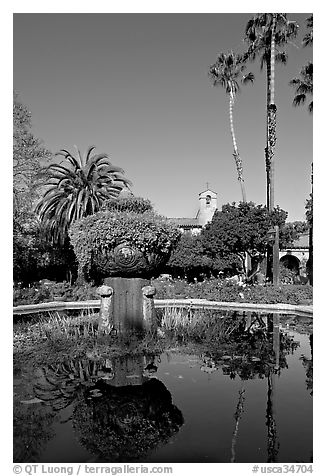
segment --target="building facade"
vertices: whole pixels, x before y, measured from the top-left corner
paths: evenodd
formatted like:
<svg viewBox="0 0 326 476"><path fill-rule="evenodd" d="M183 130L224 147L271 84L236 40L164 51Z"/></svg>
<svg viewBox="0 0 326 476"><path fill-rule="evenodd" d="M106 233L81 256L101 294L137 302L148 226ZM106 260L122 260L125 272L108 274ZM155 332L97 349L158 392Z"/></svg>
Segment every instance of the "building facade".
<svg viewBox="0 0 326 476"><path fill-rule="evenodd" d="M199 234L206 224L212 220L215 210L217 210L217 193L212 190L208 188L199 194L199 205L196 217L192 218L169 218L169 220L178 226L182 232L190 233L194 235Z"/></svg>

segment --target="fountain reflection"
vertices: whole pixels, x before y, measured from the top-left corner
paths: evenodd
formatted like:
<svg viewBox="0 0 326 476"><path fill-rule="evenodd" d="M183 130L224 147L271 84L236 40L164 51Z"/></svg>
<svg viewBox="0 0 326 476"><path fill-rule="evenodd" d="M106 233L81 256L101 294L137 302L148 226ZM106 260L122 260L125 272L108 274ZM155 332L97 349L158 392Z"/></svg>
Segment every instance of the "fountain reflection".
<svg viewBox="0 0 326 476"><path fill-rule="evenodd" d="M312 330L310 323L297 322L296 317L254 312L236 313L219 316L195 316L186 328L171 327L171 342L167 340L166 360L154 350L151 354L131 353L120 356L111 356L119 347L110 348L110 358L107 349L100 355L98 346L87 351L85 358L71 358L51 366L47 366L28 377L30 400L17 396L15 431L16 462L33 462L48 461L61 455L69 462L79 462L88 458L93 462L148 462L163 455L171 461L181 462L180 451L184 462L194 461L192 452L186 453L192 433L201 435L196 462L203 462L209 457L211 461L245 462L258 451L248 443L259 432L260 455L267 462L282 462L292 450L293 443L282 436L281 427L285 421L294 427L294 435L301 431L309 446L309 430L303 426L291 409L285 413L279 403L284 396L285 382L290 381L285 392L302 392L308 399L302 403L303 414L309 407L310 398L299 379L305 379L302 364L306 372L307 389L312 391L312 333L310 337L311 355L309 351L308 336ZM201 417L211 420L212 411L218 422L224 418L223 412L230 399L234 399L226 425L214 427L214 435L219 432L220 444L208 450L211 439L210 430L203 426ZM187 424L175 439L184 421L181 411L174 405L169 387L187 419ZM263 405L252 406L252 396L257 388ZM185 337L182 341L185 347L174 345L183 329ZM210 396L217 389L221 389L217 399ZM198 377L199 369L207 374L207 378ZM184 362L189 362L189 368L183 374ZM289 371L295 367L296 371L289 380ZM304 355L296 351L301 343ZM65 454L71 446L71 454ZM195 335L201 336L197 343ZM207 406L200 403L207 400ZM198 394L202 399L195 399Z"/></svg>
<svg viewBox="0 0 326 476"><path fill-rule="evenodd" d="M154 355L129 355L123 357L105 358L94 361L86 360L73 360L43 369L43 379L35 385L35 395L50 405L57 411L72 404L72 423L78 439L85 448L96 457L96 461L118 462L135 461L145 457L146 453L161 444L165 444L174 434L178 432L184 421L181 411L173 404L171 394L162 382L155 378L160 359Z"/></svg>

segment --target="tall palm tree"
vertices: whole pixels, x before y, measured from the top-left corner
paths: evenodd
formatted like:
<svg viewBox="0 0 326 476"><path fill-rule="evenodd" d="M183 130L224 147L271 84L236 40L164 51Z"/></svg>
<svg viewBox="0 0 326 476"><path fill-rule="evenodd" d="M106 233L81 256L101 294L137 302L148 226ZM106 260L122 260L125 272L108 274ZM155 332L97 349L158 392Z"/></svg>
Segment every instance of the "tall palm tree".
<svg viewBox="0 0 326 476"><path fill-rule="evenodd" d="M279 49L296 37L299 27L297 23L293 21L289 21L286 14L282 13L265 13L254 15L247 24L245 32L245 40L248 44L248 50L244 57L254 60L258 54L261 58L261 70L266 64L267 84L267 102L266 113L267 117L266 126L266 137L267 141L265 151L265 156L267 179L267 205L269 210L274 209L274 152L276 141L276 106L274 101L275 89L275 62L286 64L287 60L287 53L283 50Z"/></svg>
<svg viewBox="0 0 326 476"><path fill-rule="evenodd" d="M246 68L245 62L243 56L232 52L225 53L220 53L215 63L210 66L209 71L209 76L213 82L213 86L222 86L229 96L229 113L230 127L233 146L233 156L235 160L239 182L241 187L242 197L243 202L246 202L246 197L243 174L243 165L240 157L236 140L233 122L233 109L237 93L240 91L239 80L244 84L254 81L254 76L251 72L245 75L243 74Z"/></svg>
<svg viewBox="0 0 326 476"><path fill-rule="evenodd" d="M69 151L63 149L55 155L64 156L63 162L50 164L46 169L49 178L46 184L46 190L42 198L38 203L35 210L41 220L54 243L64 244L68 234L68 229L74 221L98 211L106 199L117 198L123 188L128 186L132 183L123 176L124 172L121 168L112 165L107 154L94 154L95 145L90 147L83 156L75 145L77 153L74 157Z"/></svg>

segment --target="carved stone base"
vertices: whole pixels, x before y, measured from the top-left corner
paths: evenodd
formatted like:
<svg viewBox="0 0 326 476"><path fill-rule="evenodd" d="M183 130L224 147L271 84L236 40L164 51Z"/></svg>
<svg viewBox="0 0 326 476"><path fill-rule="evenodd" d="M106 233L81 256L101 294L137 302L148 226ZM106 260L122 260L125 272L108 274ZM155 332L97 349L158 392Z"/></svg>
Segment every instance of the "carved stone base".
<svg viewBox="0 0 326 476"><path fill-rule="evenodd" d="M101 329L105 330L109 333L113 330L119 333L127 331L134 331L155 330L157 326L156 323L154 301L155 288L151 285L149 280L140 278L127 278L113 277L104 279L104 285L98 288L98 292L101 296L101 301L100 316L99 320Z"/></svg>
<svg viewBox="0 0 326 476"><path fill-rule="evenodd" d="M110 286L103 285L96 289L98 294L100 294L101 302L99 316L99 330L105 333L110 333L114 326L112 312L112 298L113 290Z"/></svg>

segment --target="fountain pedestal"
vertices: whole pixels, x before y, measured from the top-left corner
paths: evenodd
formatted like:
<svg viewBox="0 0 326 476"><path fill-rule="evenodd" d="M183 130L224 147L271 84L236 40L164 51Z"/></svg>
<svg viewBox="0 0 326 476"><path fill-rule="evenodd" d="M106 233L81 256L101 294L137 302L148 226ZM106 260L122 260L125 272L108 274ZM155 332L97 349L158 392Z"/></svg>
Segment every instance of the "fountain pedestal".
<svg viewBox="0 0 326 476"><path fill-rule="evenodd" d="M97 292L101 297L101 303L99 319L99 326L102 331L109 333L114 330L118 333L129 331L155 331L157 326L155 316L154 299L155 289L148 278L155 268L156 264L155 258L150 264L146 259L144 255L138 250L126 243L118 245L112 252L102 254L97 256L96 266L104 274L108 276L104 280L104 284L98 288Z"/></svg>
<svg viewBox="0 0 326 476"><path fill-rule="evenodd" d="M99 287L99 294L107 288L111 289L111 295L108 299L105 295L101 294L102 302L106 299L110 303L106 306L101 306L100 317L101 323L109 321L109 328L113 328L118 332L122 332L128 330L134 330L138 331L155 329L155 313L153 297L155 293L155 288L151 285L149 280L141 278L110 277L104 280L104 286Z"/></svg>

